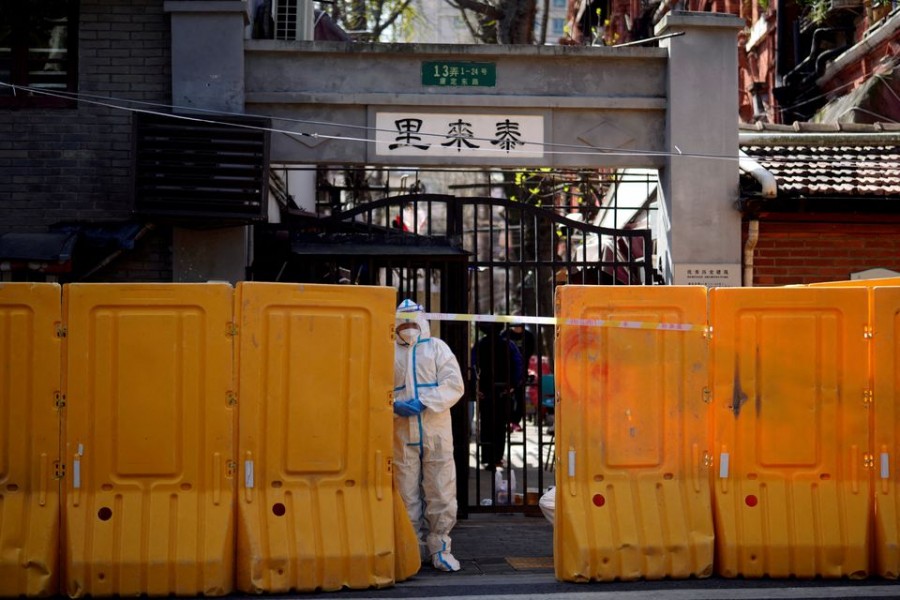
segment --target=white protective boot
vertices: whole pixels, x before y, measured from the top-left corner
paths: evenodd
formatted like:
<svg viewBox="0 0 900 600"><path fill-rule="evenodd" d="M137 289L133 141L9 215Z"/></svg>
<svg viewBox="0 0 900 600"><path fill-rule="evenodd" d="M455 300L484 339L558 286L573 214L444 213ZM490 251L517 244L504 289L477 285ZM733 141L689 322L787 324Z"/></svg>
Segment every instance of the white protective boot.
<svg viewBox="0 0 900 600"><path fill-rule="evenodd" d="M440 551L433 555L432 560L434 568L441 571L454 572L459 571L461 567L459 562L449 551Z"/></svg>

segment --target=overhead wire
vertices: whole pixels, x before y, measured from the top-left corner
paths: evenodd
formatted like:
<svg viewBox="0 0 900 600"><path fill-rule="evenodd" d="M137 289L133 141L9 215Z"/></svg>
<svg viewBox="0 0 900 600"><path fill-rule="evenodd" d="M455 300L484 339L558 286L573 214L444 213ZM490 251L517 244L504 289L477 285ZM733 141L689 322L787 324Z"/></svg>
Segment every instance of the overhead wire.
<svg viewBox="0 0 900 600"><path fill-rule="evenodd" d="M779 110L784 111L788 111L807 104L814 102L818 100L827 98L836 92L856 84L856 81L851 81L826 92L803 100L789 106L779 107Z"/></svg>
<svg viewBox="0 0 900 600"><path fill-rule="evenodd" d="M193 116L189 113L198 113L228 117L243 117L262 118L306 125L362 130L366 132L384 132L396 134L397 130L350 124L292 118L281 116L234 112L182 106L74 92L52 91L0 81L0 86L36 94L132 112L225 126L230 126L300 137L381 144L388 144L392 142L364 137L313 132L295 131L286 129L205 119ZM634 149L626 149L589 145L582 145L547 142L524 141L519 143L546 148L567 148L571 150L543 150L545 154L577 156L585 155L589 156L650 157L662 158L673 157L734 161L738 161L738 155L730 156L683 152L677 145L674 152ZM530 154L524 151L485 148L484 151L500 154ZM184 113L168 112L132 107L127 104L131 104L184 111ZM445 134L419 131L416 135L444 140L448 138ZM465 139L490 142L491 138L470 137Z"/></svg>
<svg viewBox="0 0 900 600"><path fill-rule="evenodd" d="M224 110L182 106L157 102L58 90L54 91L0 81L0 86L12 89L13 93L19 91L104 107L112 109L208 124L269 132L294 137L375 144L391 144L391 141L351 135L301 131L192 116L198 114L229 118L236 117L265 119L307 126L360 130L369 133L385 132L397 135L397 130L360 125L253 113L242 113ZM673 145L675 152L635 149L626 149L589 145L591 146L551 142L519 141L519 145L540 146L544 155L671 158L685 158L711 160L739 161L739 155L732 156L685 152L677 145ZM528 150L481 148L480 151L505 155L527 154L526 159L534 159L533 152ZM415 135L425 138L447 139L446 134L418 131ZM805 160L803 156L792 157L778 156L778 161ZM467 140L490 142L490 138L471 137Z"/></svg>

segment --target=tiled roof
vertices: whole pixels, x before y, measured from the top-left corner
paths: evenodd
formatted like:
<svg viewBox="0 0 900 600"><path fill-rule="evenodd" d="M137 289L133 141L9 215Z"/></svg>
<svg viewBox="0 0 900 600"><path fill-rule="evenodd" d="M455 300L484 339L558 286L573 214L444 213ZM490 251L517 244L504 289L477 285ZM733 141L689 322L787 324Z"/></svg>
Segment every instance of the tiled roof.
<svg viewBox="0 0 900 600"><path fill-rule="evenodd" d="M779 197L817 196L838 197L900 197L900 125L888 124L863 125L859 124L829 125L806 123L791 125L741 126L740 149L775 176Z"/></svg>
<svg viewBox="0 0 900 600"><path fill-rule="evenodd" d="M831 123L797 122L790 124L773 124L759 122L752 124L740 124L740 134L764 133L769 134L789 134L793 133L814 134L836 134L840 133L849 134L879 134L884 133L900 135L900 124L894 123Z"/></svg>

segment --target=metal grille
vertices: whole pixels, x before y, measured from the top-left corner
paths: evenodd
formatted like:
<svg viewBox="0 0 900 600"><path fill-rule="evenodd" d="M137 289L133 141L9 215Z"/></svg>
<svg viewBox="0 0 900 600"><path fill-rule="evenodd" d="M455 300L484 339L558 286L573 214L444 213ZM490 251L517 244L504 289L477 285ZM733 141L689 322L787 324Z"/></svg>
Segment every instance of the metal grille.
<svg viewBox="0 0 900 600"><path fill-rule="evenodd" d="M542 206L491 197L459 197L450 195L417 193L372 200L372 196L395 189L419 188L405 179L395 188L388 180L372 186L372 179L360 177L345 187L320 182L317 227L295 227L287 240L269 242L289 246L289 259L256 266L255 278L309 282L388 285L398 289L398 299L413 298L431 312L552 316L555 286L565 284L645 285L658 282L652 266L651 209L644 203L633 206L615 193L623 178L613 173L601 204L608 213L592 220L622 224L620 228L601 227L567 218L562 206ZM553 482L552 390L554 326L530 327L536 343L528 375L518 393L522 406L521 432L508 431L504 445L508 462L500 477L509 485L514 469L518 494L508 496L509 504L499 504L495 472L484 466L485 441L479 437L481 410L475 389L477 378L471 364L471 351L479 333L473 323L457 321L433 322L433 333L446 341L455 353L467 379L467 396L452 409L460 512L537 512L538 494ZM631 179L647 199L655 189L655 175ZM257 256L279 255L270 248L256 249Z"/></svg>
<svg viewBox="0 0 900 600"><path fill-rule="evenodd" d="M268 177L268 120L255 118L216 117L214 123L189 120L165 116L137 114L134 121L135 133L135 210L141 214L167 217L209 220L252 221L265 220L267 213Z"/></svg>
<svg viewBox="0 0 900 600"><path fill-rule="evenodd" d="M299 11L298 6L300 0L276 0L275 5L275 39L286 40L294 40L298 39L297 35Z"/></svg>

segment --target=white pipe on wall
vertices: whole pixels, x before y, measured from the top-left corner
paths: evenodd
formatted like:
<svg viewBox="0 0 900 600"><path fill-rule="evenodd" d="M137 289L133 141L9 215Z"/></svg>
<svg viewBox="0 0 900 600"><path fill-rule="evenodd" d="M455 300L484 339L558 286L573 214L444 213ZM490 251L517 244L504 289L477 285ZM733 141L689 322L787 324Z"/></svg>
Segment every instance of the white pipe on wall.
<svg viewBox="0 0 900 600"><path fill-rule="evenodd" d="M748 222L748 235L744 247L744 268L743 287L753 287L754 263L754 253L759 237L759 221L754 219Z"/></svg>

